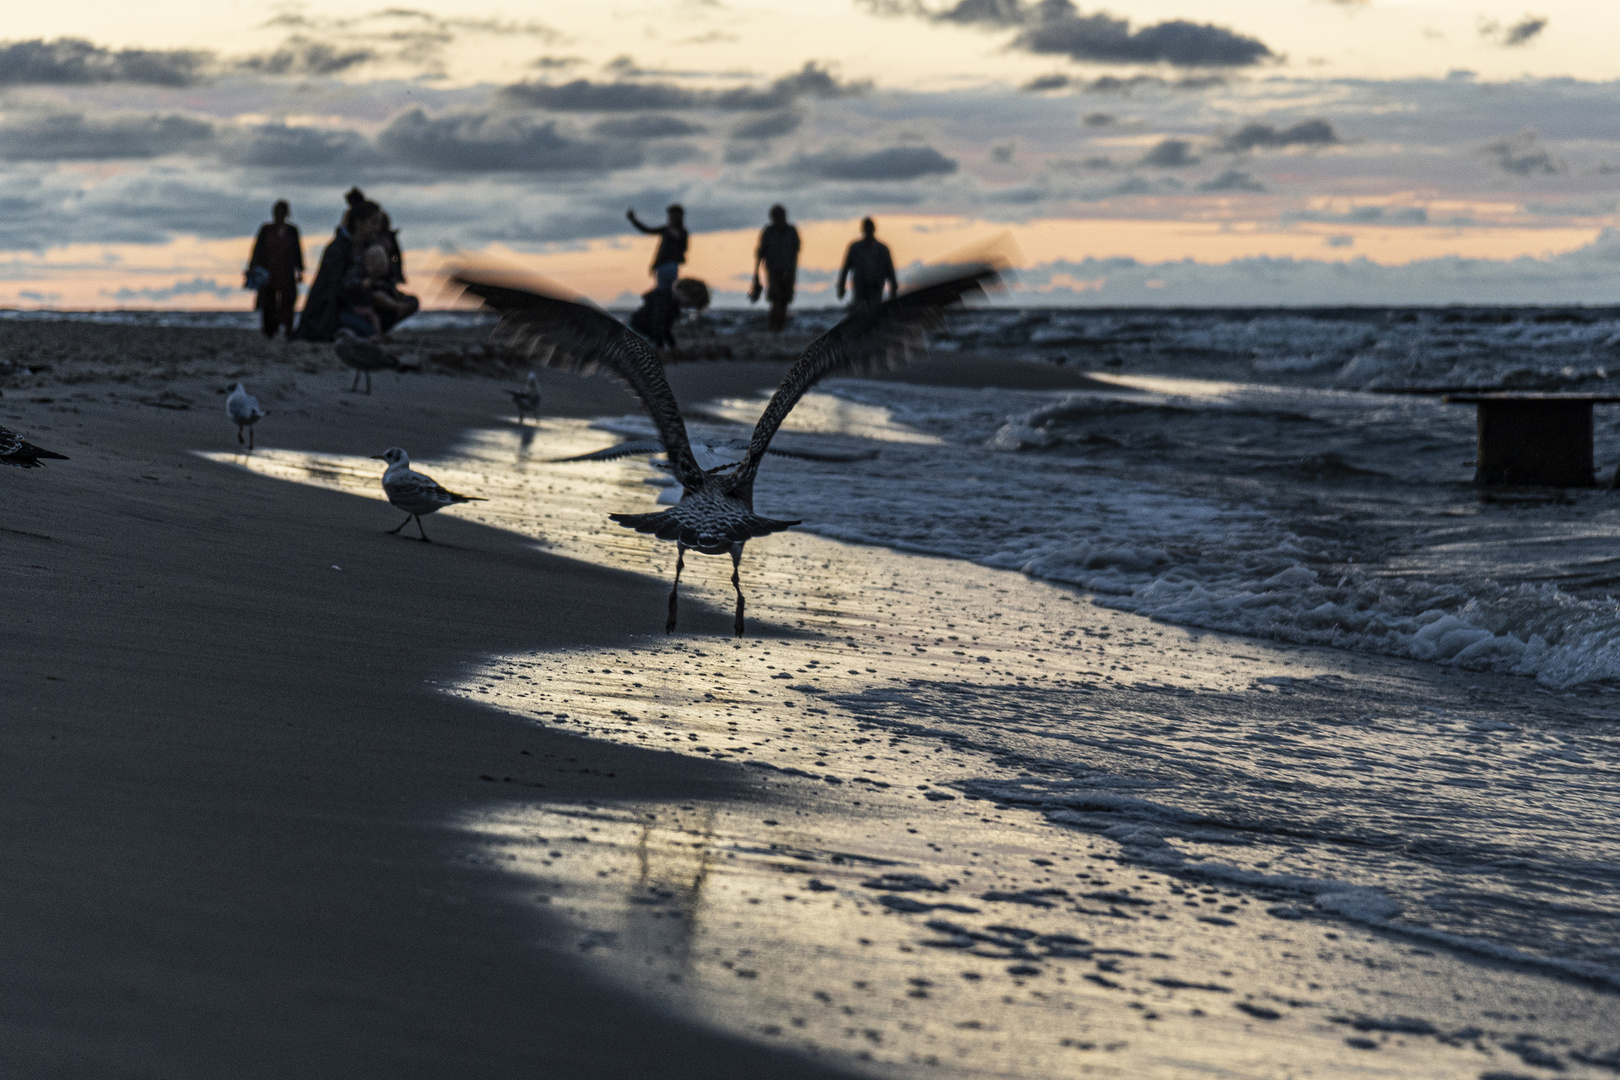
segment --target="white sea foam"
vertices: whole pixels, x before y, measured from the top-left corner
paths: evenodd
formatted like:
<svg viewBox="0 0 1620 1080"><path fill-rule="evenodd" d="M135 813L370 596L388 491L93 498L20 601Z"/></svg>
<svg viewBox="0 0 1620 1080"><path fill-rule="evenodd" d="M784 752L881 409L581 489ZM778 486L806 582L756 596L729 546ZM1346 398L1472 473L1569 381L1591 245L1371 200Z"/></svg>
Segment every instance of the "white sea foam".
<svg viewBox="0 0 1620 1080"><path fill-rule="evenodd" d="M1570 511L1552 505L1483 514L1463 463L1472 417L1434 402L1330 392L1218 386L1200 393L1050 394L845 382L831 385L843 408L812 401L800 429L840 434L884 439L882 455L870 464L770 466L758 492L762 510L804 518L806 528L834 538L966 559L1084 588L1101 603L1186 625L1528 676L1555 689L1620 678L1620 605L1602 588L1568 589L1609 575L1609 519L1620 520L1602 494ZM728 402L728 412L745 421L750 409ZM1425 479L1435 471L1450 471L1439 486ZM859 425L830 421L859 415Z"/></svg>

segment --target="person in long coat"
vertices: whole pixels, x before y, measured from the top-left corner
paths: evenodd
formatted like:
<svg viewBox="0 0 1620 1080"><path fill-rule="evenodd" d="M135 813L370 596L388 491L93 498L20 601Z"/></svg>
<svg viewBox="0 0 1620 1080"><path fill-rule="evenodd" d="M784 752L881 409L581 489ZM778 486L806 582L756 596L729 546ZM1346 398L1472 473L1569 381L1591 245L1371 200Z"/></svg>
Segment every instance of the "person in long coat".
<svg viewBox="0 0 1620 1080"><path fill-rule="evenodd" d="M342 286L354 256L353 235L350 228L356 211L369 204L364 195L356 186L344 196L349 207L322 255L314 281L311 286L297 327L296 336L308 341L329 342L335 340L342 308Z"/></svg>
<svg viewBox="0 0 1620 1080"><path fill-rule="evenodd" d="M256 289L256 307L261 313L262 329L266 338L274 338L279 328L292 337L298 285L304 270L301 240L298 228L287 220L290 210L288 203L282 199L273 205L273 220L262 225L255 239L247 272L248 286Z"/></svg>

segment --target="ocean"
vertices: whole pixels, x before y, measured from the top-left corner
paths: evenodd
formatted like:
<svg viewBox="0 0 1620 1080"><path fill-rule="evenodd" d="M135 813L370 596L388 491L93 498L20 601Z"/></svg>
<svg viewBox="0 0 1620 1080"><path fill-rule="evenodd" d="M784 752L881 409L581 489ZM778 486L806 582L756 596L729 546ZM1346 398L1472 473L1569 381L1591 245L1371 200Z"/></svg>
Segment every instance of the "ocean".
<svg viewBox="0 0 1620 1080"><path fill-rule="evenodd" d="M1474 409L1441 403L1440 391L1502 387L1617 392L1620 310L1489 309L1308 311L977 311L960 314L934 345L987 366L1013 359L1079 368L1095 379L1083 390L972 389L853 379L823 382L788 419L783 445L877 454L837 463L771 458L760 472L755 507L766 516L800 519L811 537L754 542L742 566L755 616L798 632L727 656L726 646L654 637L625 649L485 659L451 689L548 726L851 784L906 787L1020 813L1108 847L1117 863L1232 898L1230 924L1253 899L1279 920L1342 920L1459 956L1482 957L1613 989L1620 986L1620 607L1620 492L1598 488L1486 498L1473 484ZM606 510L647 510L670 479L651 462L555 465L545 461L650 431L643 416L480 430L429 472L496 498L468 516L528 532L555 553L665 577L670 552L601 519ZM607 956L635 911L594 877L567 875L555 849L523 865L573 906L594 955ZM688 402L695 438L734 439L763 407L764 397ZM251 468L335 486L346 473L376 483L367 463L263 457ZM473 831L500 839L576 827L571 810L548 808L520 821L478 822ZM689 558L687 589L723 609L731 597L718 561ZM1598 406L1595 449L1600 477L1620 466L1620 411ZM1024 911L1051 878L983 894ZM644 828L603 816L590 829L626 828L625 851L649 844ZM743 1006L719 989L700 1013L711 1021ZM757 313L715 312L720 327L753 327ZM1200 633L1215 631L1210 648L1226 669L1200 659ZM739 854L736 834L700 841ZM1256 657L1224 634L1256 640ZM810 994L788 979L784 1001ZM887 758L861 753L886 740Z"/></svg>

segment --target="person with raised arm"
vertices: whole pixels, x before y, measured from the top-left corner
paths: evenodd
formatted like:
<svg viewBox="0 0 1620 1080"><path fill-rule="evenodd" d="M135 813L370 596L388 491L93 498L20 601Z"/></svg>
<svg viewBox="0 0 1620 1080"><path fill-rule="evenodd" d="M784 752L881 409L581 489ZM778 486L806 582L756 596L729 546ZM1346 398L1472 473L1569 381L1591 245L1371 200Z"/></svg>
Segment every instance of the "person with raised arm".
<svg viewBox="0 0 1620 1080"><path fill-rule="evenodd" d="M684 210L682 206L676 204L668 206L666 223L661 226L650 226L640 221L633 208L627 211L627 218L634 227L643 233L661 237L651 267L655 279L655 288L662 290L671 290L679 275L681 265L685 262L689 236L684 225Z"/></svg>

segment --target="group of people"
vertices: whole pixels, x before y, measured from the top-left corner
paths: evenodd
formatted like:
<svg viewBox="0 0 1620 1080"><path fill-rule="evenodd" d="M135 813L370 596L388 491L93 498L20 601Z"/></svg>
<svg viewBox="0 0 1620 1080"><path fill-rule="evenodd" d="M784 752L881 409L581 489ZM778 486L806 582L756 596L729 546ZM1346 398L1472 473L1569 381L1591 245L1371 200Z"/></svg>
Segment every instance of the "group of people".
<svg viewBox="0 0 1620 1080"><path fill-rule="evenodd" d="M274 204L271 221L259 228L250 258L245 285L256 292L264 336L274 338L277 332L310 341L332 341L343 327L364 339L385 334L420 308L417 298L399 289L406 281L398 235L385 211L356 187L346 194L347 209L321 259L301 316L293 323L299 286L305 270L299 231L288 219L291 210L285 200ZM678 287L689 244L682 205L669 205L663 225L646 225L631 208L626 217L638 231L660 237L650 269L656 282L631 320L631 326L660 345L674 343L669 333L684 302ZM785 207L773 205L756 249L749 302L767 299L769 331L784 330L794 296L801 243L797 229L788 221ZM899 291L890 249L876 238L874 222L869 216L861 221L861 238L849 245L837 279L836 296L843 301L847 285L853 293L853 307L872 307Z"/></svg>
<svg viewBox="0 0 1620 1080"><path fill-rule="evenodd" d="M786 209L779 204L769 208L769 223L761 232L756 249L749 300L756 303L763 295L769 304L768 329L774 333L786 328L788 308L794 297L801 242L797 229L788 222ZM654 289L643 296L644 304L631 325L646 335L645 326L660 326L660 315L671 320L680 303L676 293L681 265L685 262L689 240L684 220L684 208L678 204L667 207L665 224L656 227L642 222L631 208L626 218L641 232L660 237L651 268L655 281ZM861 221L861 238L849 244L836 284L837 299L844 299L847 286L853 293L853 307L870 307L882 303L886 288L891 297L898 294L898 284L890 249L875 237L875 222L869 216ZM662 335L648 334L659 345Z"/></svg>
<svg viewBox="0 0 1620 1080"><path fill-rule="evenodd" d="M288 337L324 342L332 341L344 327L363 339L382 335L419 310L420 301L400 288L406 281L398 235L385 211L356 187L345 195L347 207L331 241L324 252L295 329L294 314L298 290L305 269L299 230L287 220L291 210L284 200L273 205L272 220L258 230L244 284L255 292L263 333L271 339L281 330Z"/></svg>

